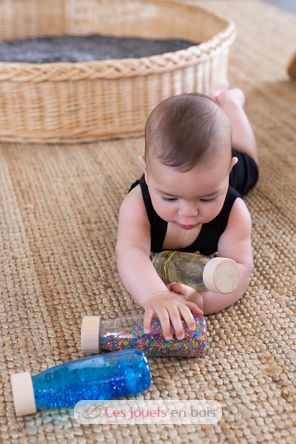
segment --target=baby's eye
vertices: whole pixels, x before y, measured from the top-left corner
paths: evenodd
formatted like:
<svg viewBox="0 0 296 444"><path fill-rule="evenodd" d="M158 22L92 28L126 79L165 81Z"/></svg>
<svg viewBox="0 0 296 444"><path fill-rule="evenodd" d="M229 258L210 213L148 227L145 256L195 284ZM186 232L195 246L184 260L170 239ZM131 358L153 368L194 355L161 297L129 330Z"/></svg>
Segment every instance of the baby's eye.
<svg viewBox="0 0 296 444"><path fill-rule="evenodd" d="M162 199L169 202L173 202L177 200L177 198L171 197L162 196Z"/></svg>
<svg viewBox="0 0 296 444"><path fill-rule="evenodd" d="M212 198L201 198L200 201L203 202L211 202L215 200L217 198L214 197Z"/></svg>

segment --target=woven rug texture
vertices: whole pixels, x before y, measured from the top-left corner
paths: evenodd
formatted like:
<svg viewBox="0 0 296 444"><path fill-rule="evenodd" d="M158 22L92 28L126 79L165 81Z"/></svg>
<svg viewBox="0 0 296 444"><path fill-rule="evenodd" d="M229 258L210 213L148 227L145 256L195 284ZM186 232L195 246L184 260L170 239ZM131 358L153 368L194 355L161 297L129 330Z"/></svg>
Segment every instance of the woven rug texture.
<svg viewBox="0 0 296 444"><path fill-rule="evenodd" d="M234 20L239 33L230 55L230 85L242 88L246 94L246 108L257 137L261 174L258 186L245 198L253 219L253 242L255 267L249 289L240 301L222 312L207 316L209 343L207 354L203 359L150 359L152 386L139 398L148 399L217 400L223 408L222 420L217 425L79 425L74 418L72 410L39 412L32 416L15 418L9 374L26 370L34 374L48 367L84 356L80 351L80 326L82 316L100 314L104 317L112 318L141 311L124 289L117 273L114 251L115 247L118 209L131 183L141 172L137 159L143 148L142 138L63 146L0 144L0 229L1 239L0 284L1 297L0 312L0 443L7 443L192 443L295 443L296 429L295 327L296 201L296 152L295 148L296 96L296 83L289 80L286 73L286 65L296 45L296 17L261 2L249 0L199 2Z"/></svg>

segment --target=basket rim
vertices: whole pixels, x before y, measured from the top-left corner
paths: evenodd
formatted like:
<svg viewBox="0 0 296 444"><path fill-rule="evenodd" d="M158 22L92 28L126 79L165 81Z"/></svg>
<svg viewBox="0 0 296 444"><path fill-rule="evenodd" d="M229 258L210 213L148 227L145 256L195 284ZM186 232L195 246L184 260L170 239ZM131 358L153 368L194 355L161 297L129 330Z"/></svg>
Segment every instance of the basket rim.
<svg viewBox="0 0 296 444"><path fill-rule="evenodd" d="M201 10L218 19L225 23L225 28L205 42L200 43L178 51L164 53L147 57L114 59L101 60L85 62L64 62L42 63L0 62L0 81L7 80L18 82L24 82L29 80L33 82L74 80L114 79L140 76L156 73L168 72L176 69L176 65L180 69L185 67L194 65L197 61L201 61L203 57L212 55L219 49L230 46L236 36L236 28L234 22L223 17L199 5L186 4L181 3L177 0L162 0L162 3L175 4L194 10L194 11ZM146 3L151 2L151 0L144 0Z"/></svg>

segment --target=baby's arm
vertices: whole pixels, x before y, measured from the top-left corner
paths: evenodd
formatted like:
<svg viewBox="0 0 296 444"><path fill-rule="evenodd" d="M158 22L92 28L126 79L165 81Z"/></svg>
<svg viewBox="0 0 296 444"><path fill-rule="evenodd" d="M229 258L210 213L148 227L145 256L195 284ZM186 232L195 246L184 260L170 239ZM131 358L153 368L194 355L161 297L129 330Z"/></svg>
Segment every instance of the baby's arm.
<svg viewBox="0 0 296 444"><path fill-rule="evenodd" d="M167 339L171 339L171 335L170 320L179 339L184 337L184 331L181 320L181 315L186 322L189 328L194 329L195 323L191 310L197 314L203 313L193 302L184 300L185 299L169 290L159 277L150 259L150 246L151 242L150 227L145 208L139 187L136 187L127 195L120 208L117 241L116 249L118 270L122 281L125 287L132 297L137 302L145 309L144 322L144 328L148 332L150 328L152 318L155 314L160 320L164 334Z"/></svg>
<svg viewBox="0 0 296 444"><path fill-rule="evenodd" d="M218 243L218 253L220 257L225 257L230 258L236 261L240 268L241 276L239 285L237 289L231 293L227 294L223 294L210 291L206 291L198 293L187 286L178 283L170 286L172 290L180 294L187 299L198 303L203 310L205 314L208 314L220 311L236 302L244 293L248 287L251 273L253 268L253 262L251 242L251 218L248 210L242 199L237 198L233 206L229 218L227 226Z"/></svg>

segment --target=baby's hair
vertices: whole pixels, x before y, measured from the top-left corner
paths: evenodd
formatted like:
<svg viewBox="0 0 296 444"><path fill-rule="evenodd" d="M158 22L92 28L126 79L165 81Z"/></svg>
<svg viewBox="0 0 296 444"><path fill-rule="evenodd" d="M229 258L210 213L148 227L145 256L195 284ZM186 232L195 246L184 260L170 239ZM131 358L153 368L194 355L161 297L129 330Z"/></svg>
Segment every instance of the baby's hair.
<svg viewBox="0 0 296 444"><path fill-rule="evenodd" d="M198 164L200 161L205 160L218 148L225 147L229 148L229 157L231 146L231 131L230 124L222 108L212 99L205 95L196 93L172 96L166 99L156 106L148 118L145 128L145 161L149 163L149 155L155 154L162 163L168 166L171 166L181 171L188 171Z"/></svg>

